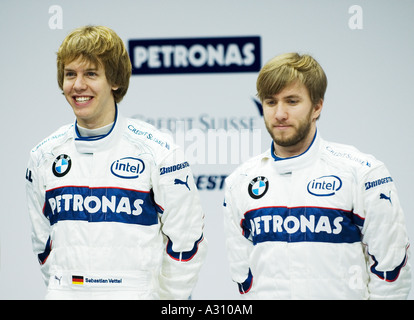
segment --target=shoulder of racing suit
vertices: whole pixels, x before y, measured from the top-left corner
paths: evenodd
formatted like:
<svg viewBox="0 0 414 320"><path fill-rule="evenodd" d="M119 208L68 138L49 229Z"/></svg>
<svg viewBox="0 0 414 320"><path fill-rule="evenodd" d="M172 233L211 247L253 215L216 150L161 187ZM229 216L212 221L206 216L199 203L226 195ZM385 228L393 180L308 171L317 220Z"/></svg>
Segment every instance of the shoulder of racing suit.
<svg viewBox="0 0 414 320"><path fill-rule="evenodd" d="M73 131L74 124L69 124L62 126L57 130L44 139L33 148L30 153L32 158L37 161L38 166L45 155L52 153L53 149L71 139L73 139L74 129Z"/></svg>
<svg viewBox="0 0 414 320"><path fill-rule="evenodd" d="M338 165L356 169L357 170L368 171L372 168L383 165L383 163L370 154L364 153L360 151L355 147L351 145L342 144L338 143L330 142L322 140L320 145L321 157L323 159L330 162L335 163Z"/></svg>
<svg viewBox="0 0 414 320"><path fill-rule="evenodd" d="M161 131L150 124L138 119L126 118L125 125L124 135L130 142L141 145L145 144L156 153L167 154L171 151L177 148L170 134Z"/></svg>

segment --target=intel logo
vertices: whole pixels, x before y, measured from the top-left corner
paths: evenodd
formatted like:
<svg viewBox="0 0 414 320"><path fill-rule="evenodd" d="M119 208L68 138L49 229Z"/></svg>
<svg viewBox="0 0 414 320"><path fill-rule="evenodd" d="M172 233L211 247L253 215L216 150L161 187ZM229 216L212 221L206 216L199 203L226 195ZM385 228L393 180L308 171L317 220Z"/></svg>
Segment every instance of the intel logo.
<svg viewBox="0 0 414 320"><path fill-rule="evenodd" d="M328 175L330 176L323 176L312 180L308 183L307 187L307 191L311 194L315 196L330 196L335 195L336 191L340 190L342 186L342 182L340 178L336 176L332 175Z"/></svg>
<svg viewBox="0 0 414 320"><path fill-rule="evenodd" d="M111 164L111 170L112 174L120 178L129 179L131 179L138 178L140 174L144 171L145 167L144 163L141 159L130 157L126 157L115 161Z"/></svg>

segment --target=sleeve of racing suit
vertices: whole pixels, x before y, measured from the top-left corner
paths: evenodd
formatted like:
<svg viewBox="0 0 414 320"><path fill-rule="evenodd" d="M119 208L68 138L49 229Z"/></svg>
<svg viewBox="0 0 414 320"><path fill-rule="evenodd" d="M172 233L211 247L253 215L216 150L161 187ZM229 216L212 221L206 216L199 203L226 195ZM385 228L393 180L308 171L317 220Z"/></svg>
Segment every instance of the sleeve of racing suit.
<svg viewBox="0 0 414 320"><path fill-rule="evenodd" d="M368 286L370 295L370 299L406 299L409 293L411 285L411 272L408 260L409 252L409 242L406 229L404 214L400 205L395 185L388 171L384 165L380 164L368 172L363 178L359 186L358 195L361 207L359 209L365 217L362 230L362 241L366 246L367 266L370 279Z"/></svg>
<svg viewBox="0 0 414 320"><path fill-rule="evenodd" d="M225 197L223 205L224 207L224 229L225 233L227 254L230 267L230 271L232 278L232 280L238 284L240 294L244 294L250 292L253 284L253 277L249 265L249 258L253 243L244 236L242 225L241 227L243 216L240 214L245 214L238 211L231 194L230 188L226 180L225 193Z"/></svg>
<svg viewBox="0 0 414 320"><path fill-rule="evenodd" d="M199 196L189 164L185 161L182 150L178 148L171 152L159 165L158 172L154 172L153 181L154 197L156 204L162 207L161 221L165 247L161 270L159 277L161 299L189 299L196 282L207 252L207 242L203 235L204 221L204 215L201 205Z"/></svg>
<svg viewBox="0 0 414 320"><path fill-rule="evenodd" d="M50 224L48 219L43 215L44 197L44 189L41 182L42 180L39 175L35 160L31 155L26 172L26 193L29 216L31 221L32 230L31 237L33 250L37 257L40 264L42 273L46 286L48 285L49 277L49 265L47 259L50 253L52 246L50 238Z"/></svg>

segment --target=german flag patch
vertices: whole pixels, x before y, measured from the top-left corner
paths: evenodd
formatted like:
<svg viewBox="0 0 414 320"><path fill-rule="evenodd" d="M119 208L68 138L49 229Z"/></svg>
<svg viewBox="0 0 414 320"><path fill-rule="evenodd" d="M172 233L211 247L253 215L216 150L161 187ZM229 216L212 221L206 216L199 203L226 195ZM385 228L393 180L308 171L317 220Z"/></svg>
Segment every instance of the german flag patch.
<svg viewBox="0 0 414 320"><path fill-rule="evenodd" d="M79 276L73 275L72 278L72 284L81 285L85 284L84 283L84 278L83 276Z"/></svg>

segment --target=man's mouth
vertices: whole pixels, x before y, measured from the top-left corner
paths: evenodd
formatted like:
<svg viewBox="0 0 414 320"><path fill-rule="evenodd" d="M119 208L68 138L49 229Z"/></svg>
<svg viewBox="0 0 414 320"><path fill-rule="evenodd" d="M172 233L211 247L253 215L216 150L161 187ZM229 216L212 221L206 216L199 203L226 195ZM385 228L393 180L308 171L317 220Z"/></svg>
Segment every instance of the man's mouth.
<svg viewBox="0 0 414 320"><path fill-rule="evenodd" d="M89 101L94 97L88 96L74 96L76 97L72 97L74 98L76 102L81 103Z"/></svg>
<svg viewBox="0 0 414 320"><path fill-rule="evenodd" d="M285 130L291 127L290 125L284 124L277 124L279 125L274 125L275 128L281 130Z"/></svg>

